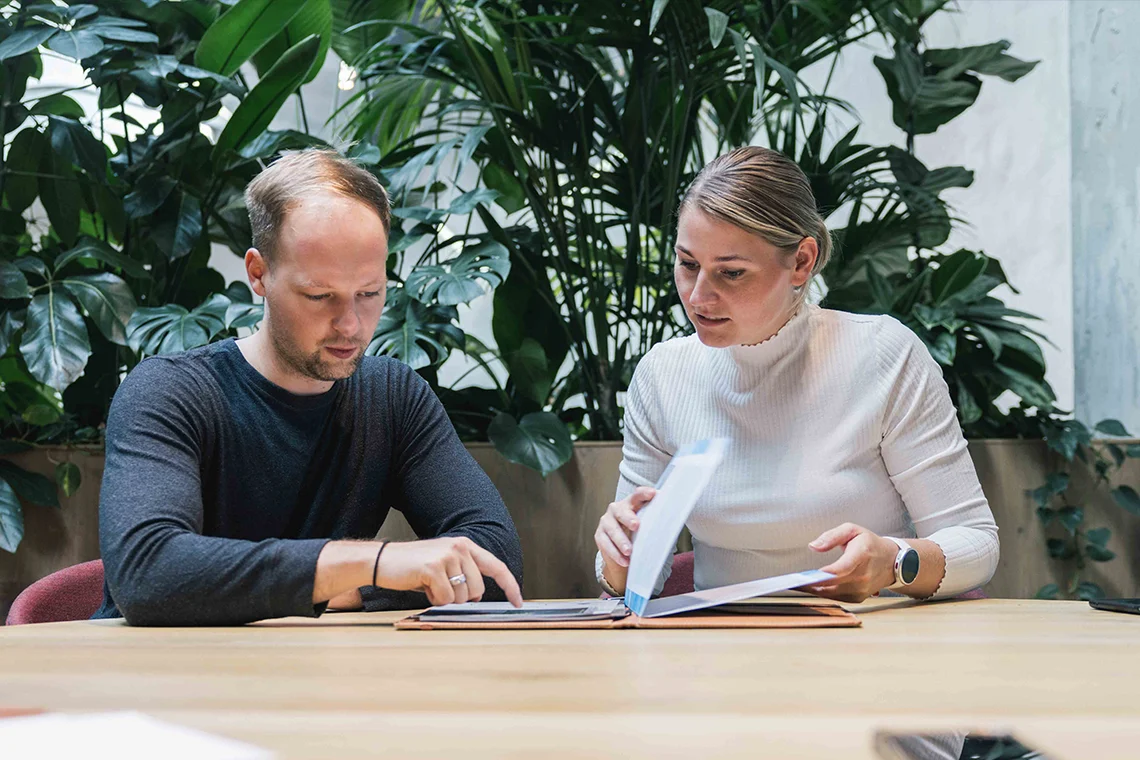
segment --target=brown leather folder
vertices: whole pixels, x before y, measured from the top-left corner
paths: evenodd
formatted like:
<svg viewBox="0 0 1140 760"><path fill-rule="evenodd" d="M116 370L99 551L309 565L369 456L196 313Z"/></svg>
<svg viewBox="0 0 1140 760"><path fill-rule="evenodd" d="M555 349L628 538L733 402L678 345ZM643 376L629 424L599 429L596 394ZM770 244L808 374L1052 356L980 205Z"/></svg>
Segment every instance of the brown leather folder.
<svg viewBox="0 0 1140 760"><path fill-rule="evenodd" d="M692 612L651 618L638 617L622 607L624 612L611 618L555 621L536 619L508 621L480 621L476 618L460 621L438 621L422 619L420 613L397 621L395 627L400 630L532 630L603 629L744 629L860 627L861 623L858 617L833 604L807 604L790 602L786 603L742 604L727 604Z"/></svg>

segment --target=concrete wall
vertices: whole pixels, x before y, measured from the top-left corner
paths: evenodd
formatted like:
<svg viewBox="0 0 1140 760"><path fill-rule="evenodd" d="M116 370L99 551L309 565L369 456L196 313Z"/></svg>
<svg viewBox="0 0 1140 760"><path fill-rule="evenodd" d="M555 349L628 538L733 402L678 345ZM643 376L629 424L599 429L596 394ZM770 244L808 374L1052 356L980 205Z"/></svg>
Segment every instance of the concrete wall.
<svg viewBox="0 0 1140 760"><path fill-rule="evenodd" d="M1140 27L1140 3L1118 0L1114 2L1086 1L1072 3L1070 14L1072 96L1071 101L1072 127L1073 311L1077 415L1092 422L1109 416L1120 419L1133 431L1140 430L1140 251L1136 242L1140 231L1140 49L1135 39Z"/></svg>

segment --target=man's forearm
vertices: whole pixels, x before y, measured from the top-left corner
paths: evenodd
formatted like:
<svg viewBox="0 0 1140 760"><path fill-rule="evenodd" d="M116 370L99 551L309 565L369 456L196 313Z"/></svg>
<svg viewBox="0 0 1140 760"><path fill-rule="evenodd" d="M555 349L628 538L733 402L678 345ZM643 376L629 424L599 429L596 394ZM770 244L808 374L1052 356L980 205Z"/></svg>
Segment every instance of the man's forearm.
<svg viewBox="0 0 1140 760"><path fill-rule="evenodd" d="M317 559L312 601L316 604L337 599L336 607L341 608L347 607L346 592L355 592L359 587L373 585L373 571L381 543L373 541L331 541L325 545Z"/></svg>

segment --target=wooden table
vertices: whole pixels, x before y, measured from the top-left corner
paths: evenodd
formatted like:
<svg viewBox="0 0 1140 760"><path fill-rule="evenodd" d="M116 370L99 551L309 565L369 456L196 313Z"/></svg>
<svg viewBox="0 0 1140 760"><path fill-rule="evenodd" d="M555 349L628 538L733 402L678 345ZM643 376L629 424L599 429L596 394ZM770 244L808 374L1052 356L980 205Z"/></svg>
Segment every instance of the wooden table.
<svg viewBox="0 0 1140 760"><path fill-rule="evenodd" d="M0 628L0 707L77 711L133 709L275 750L283 757L623 757L874 758L870 739L877 728L943 728L1008 729L1060 760L1140 758L1140 617L1095 611L1078 602L990 600L919 605L880 600L860 608L861 630L395 632L392 614L330 614L319 620L289 619L230 629L145 629L104 621Z"/></svg>

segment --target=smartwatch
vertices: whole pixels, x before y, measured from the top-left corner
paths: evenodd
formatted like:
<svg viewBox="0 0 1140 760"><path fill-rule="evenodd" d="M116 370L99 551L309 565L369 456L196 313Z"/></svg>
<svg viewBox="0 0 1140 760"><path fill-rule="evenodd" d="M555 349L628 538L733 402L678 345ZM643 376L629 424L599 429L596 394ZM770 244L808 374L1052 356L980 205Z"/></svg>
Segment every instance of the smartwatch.
<svg viewBox="0 0 1140 760"><path fill-rule="evenodd" d="M920 558L918 552L905 541L898 538L886 537L897 544L899 549L894 562L894 568L895 582L886 589L892 591L906 587L912 584L919 575L920 565Z"/></svg>

